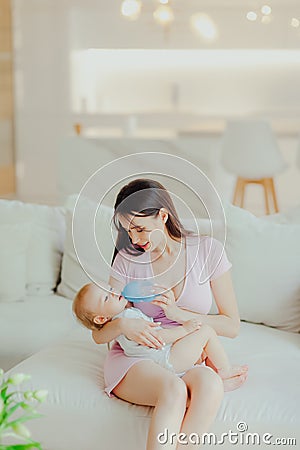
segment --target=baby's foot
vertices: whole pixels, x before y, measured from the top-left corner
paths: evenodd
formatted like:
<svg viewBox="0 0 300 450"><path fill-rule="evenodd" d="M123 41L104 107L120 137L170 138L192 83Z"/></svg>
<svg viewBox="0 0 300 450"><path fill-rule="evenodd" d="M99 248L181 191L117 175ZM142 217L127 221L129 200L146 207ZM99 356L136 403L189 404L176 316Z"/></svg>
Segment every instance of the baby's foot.
<svg viewBox="0 0 300 450"><path fill-rule="evenodd" d="M220 377L224 380L229 379L236 377L238 377L244 374L247 374L248 370L248 366L247 365L244 365L240 366L232 366L228 369L224 369L218 370L218 373Z"/></svg>
<svg viewBox="0 0 300 450"><path fill-rule="evenodd" d="M201 325L201 321L200 323L199 319L190 319L192 320L185 321L183 324L183 326L187 332L191 333L192 332L200 329Z"/></svg>
<svg viewBox="0 0 300 450"><path fill-rule="evenodd" d="M224 391L226 392L238 389L240 387L244 384L247 379L248 374L246 372L238 376L234 377L225 379L223 381Z"/></svg>

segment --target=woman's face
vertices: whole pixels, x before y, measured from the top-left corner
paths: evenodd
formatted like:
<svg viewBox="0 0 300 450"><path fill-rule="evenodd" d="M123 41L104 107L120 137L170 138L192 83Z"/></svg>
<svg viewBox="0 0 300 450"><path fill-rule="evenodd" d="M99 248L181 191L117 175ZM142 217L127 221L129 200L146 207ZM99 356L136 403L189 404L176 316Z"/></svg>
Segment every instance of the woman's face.
<svg viewBox="0 0 300 450"><path fill-rule="evenodd" d="M168 213L162 208L156 217L152 216L139 217L134 215L123 217L119 217L119 221L121 225L127 232L132 243L140 247L145 251L154 251L154 250L165 246L168 234L167 229L165 224L168 218Z"/></svg>

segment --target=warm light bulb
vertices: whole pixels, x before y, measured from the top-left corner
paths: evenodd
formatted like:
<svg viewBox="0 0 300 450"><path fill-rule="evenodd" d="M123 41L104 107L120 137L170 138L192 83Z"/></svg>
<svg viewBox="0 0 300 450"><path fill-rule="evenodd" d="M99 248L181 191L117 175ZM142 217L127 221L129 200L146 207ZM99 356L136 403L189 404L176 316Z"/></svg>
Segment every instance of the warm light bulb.
<svg viewBox="0 0 300 450"><path fill-rule="evenodd" d="M300 26L300 21L296 18L294 17L292 18L290 23L292 27L297 28Z"/></svg>
<svg viewBox="0 0 300 450"><path fill-rule="evenodd" d="M270 15L272 11L271 7L267 5L263 5L265 6L262 6L261 10L262 14L266 15Z"/></svg>
<svg viewBox="0 0 300 450"><path fill-rule="evenodd" d="M132 20L136 20L138 17L140 13L141 9L141 2L138 0L124 0L122 3L121 8L121 12L123 16L127 18Z"/></svg>
<svg viewBox="0 0 300 450"><path fill-rule="evenodd" d="M217 39L216 38L218 34L217 29L213 21L212 20L208 15L200 13L201 14L196 14L192 16L190 20L192 28L193 28L195 32L205 39L208 40L213 41L211 40Z"/></svg>
<svg viewBox="0 0 300 450"><path fill-rule="evenodd" d="M154 18L157 23L164 26L170 24L174 19L174 14L172 9L167 5L161 5L154 11L153 16Z"/></svg>
<svg viewBox="0 0 300 450"><path fill-rule="evenodd" d="M257 17L257 15L254 11L250 11L246 14L248 15L246 16L249 21L256 21Z"/></svg>
<svg viewBox="0 0 300 450"><path fill-rule="evenodd" d="M159 3L164 4L164 5L169 3L169 0L159 0Z"/></svg>

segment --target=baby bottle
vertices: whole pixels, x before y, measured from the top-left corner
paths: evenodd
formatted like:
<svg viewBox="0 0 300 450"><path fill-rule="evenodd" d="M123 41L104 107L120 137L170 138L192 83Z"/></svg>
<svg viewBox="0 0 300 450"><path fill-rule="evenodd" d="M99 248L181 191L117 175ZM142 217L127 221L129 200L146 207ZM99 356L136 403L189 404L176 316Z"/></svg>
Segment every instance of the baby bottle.
<svg viewBox="0 0 300 450"><path fill-rule="evenodd" d="M150 302L156 298L159 294L154 294L154 286L152 282L148 280L135 280L128 283L123 289L121 293L127 300L134 303L143 302Z"/></svg>

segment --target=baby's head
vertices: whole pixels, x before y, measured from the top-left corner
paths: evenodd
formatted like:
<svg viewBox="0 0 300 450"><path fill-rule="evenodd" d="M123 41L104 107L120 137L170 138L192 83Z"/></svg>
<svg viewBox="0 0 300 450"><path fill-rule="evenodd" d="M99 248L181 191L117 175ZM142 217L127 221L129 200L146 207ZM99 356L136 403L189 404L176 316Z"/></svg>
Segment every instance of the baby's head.
<svg viewBox="0 0 300 450"><path fill-rule="evenodd" d="M100 287L92 283L90 283L83 286L78 292L73 302L73 311L79 321L86 327L92 330L100 329L105 323L109 321L117 314L125 309L127 301L123 296L118 293L113 292L111 287L104 283L100 284L104 287Z"/></svg>

